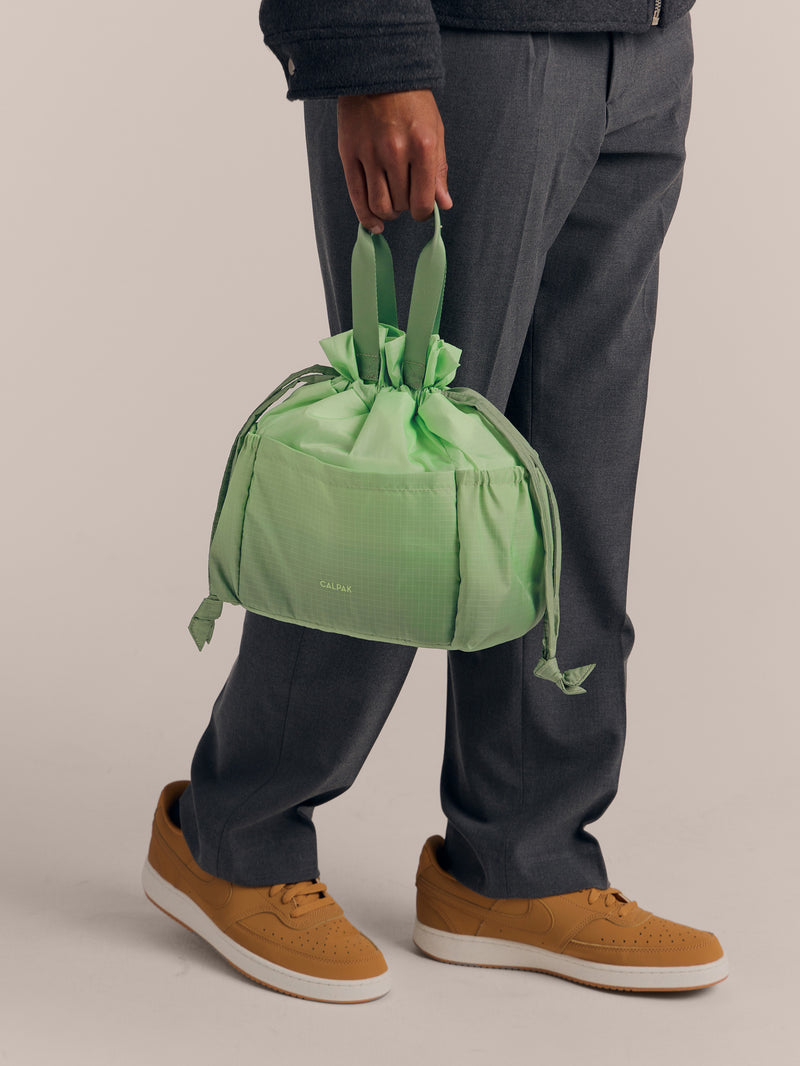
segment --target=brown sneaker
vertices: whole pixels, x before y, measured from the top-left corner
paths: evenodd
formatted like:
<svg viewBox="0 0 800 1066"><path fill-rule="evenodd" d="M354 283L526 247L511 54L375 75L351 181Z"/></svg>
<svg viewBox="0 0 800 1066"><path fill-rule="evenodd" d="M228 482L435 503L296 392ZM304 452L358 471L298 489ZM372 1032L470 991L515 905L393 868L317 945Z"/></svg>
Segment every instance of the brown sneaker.
<svg viewBox="0 0 800 1066"><path fill-rule="evenodd" d="M187 786L187 781L176 781L164 787L155 812L149 853L141 876L145 894L157 907L211 944L235 968L264 986L302 998L341 1003L367 1002L386 994L390 986L386 962L378 947L351 924L319 880L259 887L243 887L205 873L193 859L179 827L167 816L171 805Z"/></svg>
<svg viewBox="0 0 800 1066"><path fill-rule="evenodd" d="M701 988L718 983L728 976L727 960L715 935L654 916L614 889L591 889L535 899L491 899L470 890L441 868L437 857L444 842L441 836L431 836L423 847L417 874L417 919L412 939L423 952L439 961L540 971L601 988L631 991L675 991Z"/></svg>

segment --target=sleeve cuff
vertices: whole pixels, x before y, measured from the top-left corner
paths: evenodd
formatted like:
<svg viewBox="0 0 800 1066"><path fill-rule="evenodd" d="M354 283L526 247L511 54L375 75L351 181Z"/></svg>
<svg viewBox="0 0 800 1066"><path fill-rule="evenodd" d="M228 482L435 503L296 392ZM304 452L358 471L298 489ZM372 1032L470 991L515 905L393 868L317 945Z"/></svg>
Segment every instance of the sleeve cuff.
<svg viewBox="0 0 800 1066"><path fill-rule="evenodd" d="M265 36L264 41L281 62L287 82L287 99L326 98L348 95L441 88L445 78L438 25L405 26L372 34L362 32L359 36Z"/></svg>

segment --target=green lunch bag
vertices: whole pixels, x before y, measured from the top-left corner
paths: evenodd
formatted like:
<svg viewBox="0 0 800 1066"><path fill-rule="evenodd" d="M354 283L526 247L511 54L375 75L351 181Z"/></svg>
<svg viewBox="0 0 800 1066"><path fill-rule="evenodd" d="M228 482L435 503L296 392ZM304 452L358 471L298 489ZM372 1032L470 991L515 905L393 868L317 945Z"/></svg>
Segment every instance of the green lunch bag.
<svg viewBox="0 0 800 1066"><path fill-rule="evenodd" d="M559 516L552 487L536 452L505 416L481 394L468 388L450 388L462 350L438 337L447 266L438 205L434 206L435 233L418 256L406 333L398 329L393 264L387 241L359 224L351 262L353 329L319 341L332 366L316 364L287 377L248 418L230 452L214 517L209 556L209 594L188 625L199 650L210 640L225 601L261 615L321 630L396 644L473 651L521 637L544 617L543 654L533 673L575 695L595 664L561 671L556 660L561 552Z"/></svg>

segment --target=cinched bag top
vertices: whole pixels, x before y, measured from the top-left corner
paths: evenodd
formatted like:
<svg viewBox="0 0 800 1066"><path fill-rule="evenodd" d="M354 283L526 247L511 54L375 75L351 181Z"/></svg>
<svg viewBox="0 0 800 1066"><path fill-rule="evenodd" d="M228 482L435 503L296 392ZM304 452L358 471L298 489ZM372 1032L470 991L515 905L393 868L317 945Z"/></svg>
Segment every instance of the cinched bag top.
<svg viewBox="0 0 800 1066"><path fill-rule="evenodd" d="M247 419L231 447L214 516L209 553L209 591L188 626L199 649L209 642L225 601L282 621L371 640L468 651L489 647L522 636L543 620L543 648L533 674L577 695L595 664L561 670L556 660L562 534L555 494L537 453L514 426L488 399L473 389L452 386L462 351L438 336L447 266L438 205L434 205L434 233L418 256L406 331L398 327L392 257L386 238L359 225L351 261L353 328L319 341L331 365L315 364L288 376Z"/></svg>

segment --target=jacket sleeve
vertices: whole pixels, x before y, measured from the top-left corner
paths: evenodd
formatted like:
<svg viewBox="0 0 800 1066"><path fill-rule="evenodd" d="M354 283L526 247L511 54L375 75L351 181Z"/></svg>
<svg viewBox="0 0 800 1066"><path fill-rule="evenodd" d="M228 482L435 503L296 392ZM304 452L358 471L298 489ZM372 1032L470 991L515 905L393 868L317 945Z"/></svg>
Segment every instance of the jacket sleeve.
<svg viewBox="0 0 800 1066"><path fill-rule="evenodd" d="M259 21L265 44L281 62L287 82L289 100L443 87L445 81L438 24L430 0L397 0L389 4L364 0L262 0L259 11Z"/></svg>

